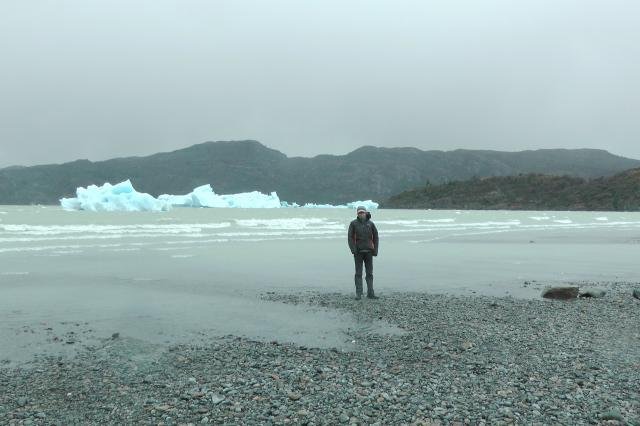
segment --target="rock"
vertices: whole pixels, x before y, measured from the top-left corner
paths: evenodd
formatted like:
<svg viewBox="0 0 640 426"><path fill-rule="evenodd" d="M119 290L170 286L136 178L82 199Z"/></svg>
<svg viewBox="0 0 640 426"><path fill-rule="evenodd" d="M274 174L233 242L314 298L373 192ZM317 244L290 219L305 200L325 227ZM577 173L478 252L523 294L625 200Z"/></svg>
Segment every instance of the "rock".
<svg viewBox="0 0 640 426"><path fill-rule="evenodd" d="M438 406L433 409L433 411L434 413L439 416L443 415L447 413L447 411L445 408Z"/></svg>
<svg viewBox="0 0 640 426"><path fill-rule="evenodd" d="M597 288L589 288L579 292L579 297L584 298L600 298L605 296L606 292L605 290Z"/></svg>
<svg viewBox="0 0 640 426"><path fill-rule="evenodd" d="M289 392L288 395L289 399L296 401L300 399L302 396L301 394L294 392Z"/></svg>
<svg viewBox="0 0 640 426"><path fill-rule="evenodd" d="M349 422L350 418L346 413L342 413L339 418L339 419L342 423L346 423Z"/></svg>
<svg viewBox="0 0 640 426"><path fill-rule="evenodd" d="M113 333L111 337L111 339L113 339L114 340L119 338L120 336L121 335L117 332L115 333Z"/></svg>
<svg viewBox="0 0 640 426"><path fill-rule="evenodd" d="M466 351L467 350L471 349L474 346L472 342L468 341L464 341L460 346L461 349Z"/></svg>
<svg viewBox="0 0 640 426"><path fill-rule="evenodd" d="M23 407L27 405L28 401L29 400L25 397L20 397L19 399L18 397L17 403L19 407Z"/></svg>
<svg viewBox="0 0 640 426"><path fill-rule="evenodd" d="M225 398L216 394L212 394L211 397L212 404L216 405L221 403Z"/></svg>
<svg viewBox="0 0 640 426"><path fill-rule="evenodd" d="M639 299L640 299L640 289L634 289L632 294L634 298Z"/></svg>
<svg viewBox="0 0 640 426"><path fill-rule="evenodd" d="M498 413L504 416L510 416L512 415L512 411L511 408L507 407L501 407L498 409Z"/></svg>
<svg viewBox="0 0 640 426"><path fill-rule="evenodd" d="M549 287L544 290L541 297L545 298L557 300L571 300L577 298L579 293L579 287Z"/></svg>
<svg viewBox="0 0 640 426"><path fill-rule="evenodd" d="M197 380L195 378L191 377L189 378L188 379L188 383L191 384L196 384L197 382Z"/></svg>
<svg viewBox="0 0 640 426"><path fill-rule="evenodd" d="M613 408L606 412L602 414L601 415L601 419L604 420L614 420L622 422L625 420L618 409Z"/></svg>

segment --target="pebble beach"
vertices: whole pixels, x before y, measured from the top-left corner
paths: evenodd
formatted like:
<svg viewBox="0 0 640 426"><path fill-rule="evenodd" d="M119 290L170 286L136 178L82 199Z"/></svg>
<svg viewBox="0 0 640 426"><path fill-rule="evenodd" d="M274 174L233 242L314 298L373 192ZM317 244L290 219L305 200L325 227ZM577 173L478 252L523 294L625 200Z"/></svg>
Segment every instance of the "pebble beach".
<svg viewBox="0 0 640 426"><path fill-rule="evenodd" d="M206 424L302 424L309 425L354 424L460 425L465 424L640 424L640 301L631 296L636 283L580 283L606 290L605 297L565 301L403 292L380 294L381 300L354 300L351 294L311 292L288 293L270 292L260 295L263 300L348 312L356 323L345 326L349 340L342 348L323 348L272 341L255 341L233 336L214 337L207 344L158 346L115 333L85 348L72 357L42 356L22 365L0 365L0 424L18 425L127 424L171 425ZM381 319L402 331L385 335L374 328ZM541 287L542 283L524 283Z"/></svg>

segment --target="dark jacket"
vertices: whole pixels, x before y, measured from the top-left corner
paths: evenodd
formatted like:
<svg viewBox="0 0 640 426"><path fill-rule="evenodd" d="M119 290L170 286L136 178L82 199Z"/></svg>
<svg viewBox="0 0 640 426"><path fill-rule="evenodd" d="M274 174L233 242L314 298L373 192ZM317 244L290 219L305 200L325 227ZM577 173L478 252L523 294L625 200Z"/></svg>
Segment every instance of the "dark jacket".
<svg viewBox="0 0 640 426"><path fill-rule="evenodd" d="M377 256L379 245L378 231L374 223L369 218L368 214L366 219L361 220L357 218L350 223L348 231L348 241L349 247L352 253L355 254L362 251L368 251L372 252L373 256Z"/></svg>

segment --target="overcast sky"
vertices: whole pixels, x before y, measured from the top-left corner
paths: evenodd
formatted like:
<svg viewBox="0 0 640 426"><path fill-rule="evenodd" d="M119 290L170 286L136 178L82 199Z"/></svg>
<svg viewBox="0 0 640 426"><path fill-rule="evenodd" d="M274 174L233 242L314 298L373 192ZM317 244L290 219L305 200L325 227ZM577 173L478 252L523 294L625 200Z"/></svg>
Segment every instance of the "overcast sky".
<svg viewBox="0 0 640 426"><path fill-rule="evenodd" d="M255 139L290 156L311 156L323 153L343 154L363 145L450 150L459 148L509 150L548 148L599 148L640 160L640 2L636 0L520 0L364 1L326 0L255 1L129 0L5 0L0 2L0 167L70 161L81 158L96 160L174 150L205 141Z"/></svg>

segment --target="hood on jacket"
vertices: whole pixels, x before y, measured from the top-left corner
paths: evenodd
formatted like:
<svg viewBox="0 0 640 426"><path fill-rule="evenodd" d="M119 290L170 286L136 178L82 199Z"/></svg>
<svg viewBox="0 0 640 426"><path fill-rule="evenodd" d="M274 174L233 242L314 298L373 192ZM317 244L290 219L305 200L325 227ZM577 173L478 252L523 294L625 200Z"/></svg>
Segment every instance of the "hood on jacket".
<svg viewBox="0 0 640 426"><path fill-rule="evenodd" d="M367 221L368 220L371 218L371 213L368 211L367 211L366 207L362 206L358 206L356 209L356 217L359 219L358 213L361 212L361 211L366 213L365 217Z"/></svg>

